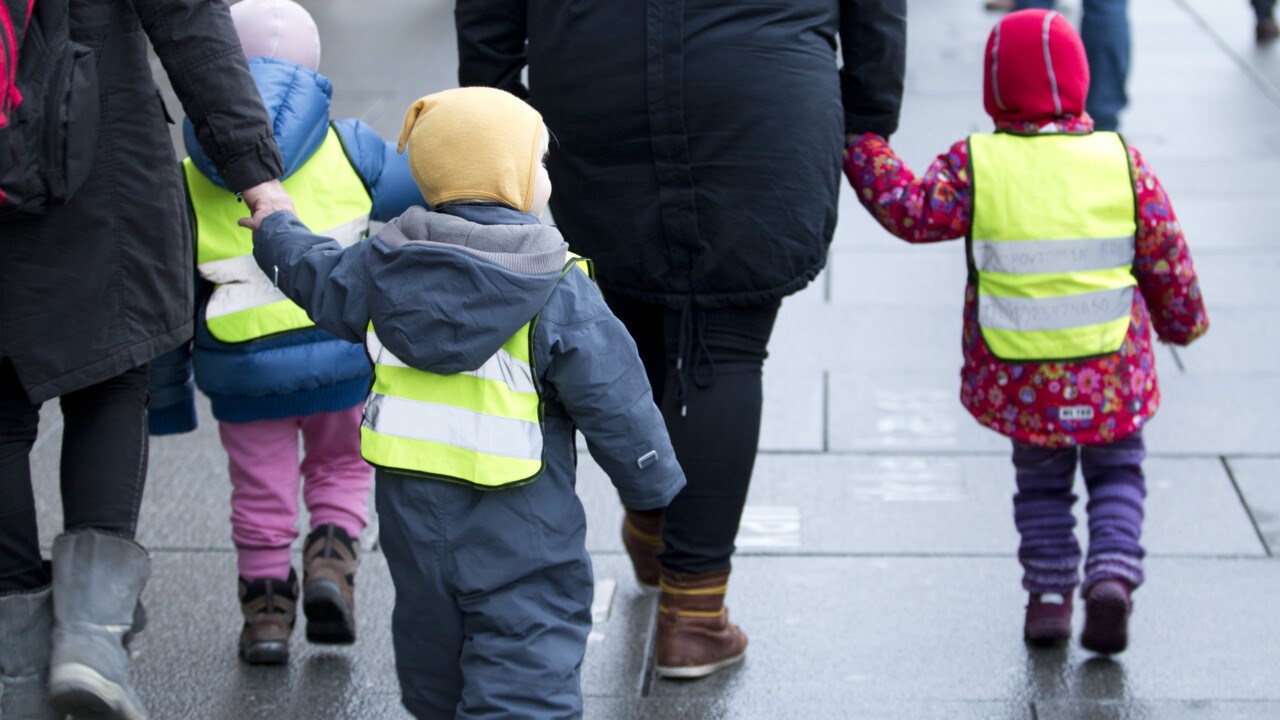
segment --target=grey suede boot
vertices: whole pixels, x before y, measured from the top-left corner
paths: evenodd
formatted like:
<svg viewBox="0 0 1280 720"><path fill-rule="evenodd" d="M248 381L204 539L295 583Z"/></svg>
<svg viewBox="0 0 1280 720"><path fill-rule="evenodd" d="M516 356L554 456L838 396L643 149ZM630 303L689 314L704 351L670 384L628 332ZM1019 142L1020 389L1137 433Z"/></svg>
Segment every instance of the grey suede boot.
<svg viewBox="0 0 1280 720"><path fill-rule="evenodd" d="M127 639L135 630L139 596L149 576L149 558L147 552L133 540L93 530L59 535L53 546L54 627L49 679L49 695L55 707L71 716L110 720L145 720L147 713L129 683Z"/></svg>
<svg viewBox="0 0 1280 720"><path fill-rule="evenodd" d="M0 594L0 707L0 718L7 720L62 720L65 716L55 710L48 702L46 685L49 662L52 627L51 586L46 586L33 591Z"/></svg>

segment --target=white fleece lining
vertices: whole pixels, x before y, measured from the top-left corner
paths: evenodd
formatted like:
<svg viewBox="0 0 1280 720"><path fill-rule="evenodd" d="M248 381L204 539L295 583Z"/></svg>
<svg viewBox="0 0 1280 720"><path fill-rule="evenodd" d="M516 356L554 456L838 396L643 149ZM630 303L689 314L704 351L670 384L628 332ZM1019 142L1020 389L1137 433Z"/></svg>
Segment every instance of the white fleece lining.
<svg viewBox="0 0 1280 720"><path fill-rule="evenodd" d="M1051 10L1045 17L1042 34L1044 55L1052 93L1055 105L1055 116L1061 116L1063 111L1056 77L1053 67L1051 56L1049 40L1050 36L1050 29L1053 19L1059 14Z"/></svg>
<svg viewBox="0 0 1280 720"><path fill-rule="evenodd" d="M1001 24L998 23L995 29L992 53L992 84L994 99L998 108L1002 110L1008 110L1002 101L999 89L998 76L999 58L998 54L1000 41Z"/></svg>

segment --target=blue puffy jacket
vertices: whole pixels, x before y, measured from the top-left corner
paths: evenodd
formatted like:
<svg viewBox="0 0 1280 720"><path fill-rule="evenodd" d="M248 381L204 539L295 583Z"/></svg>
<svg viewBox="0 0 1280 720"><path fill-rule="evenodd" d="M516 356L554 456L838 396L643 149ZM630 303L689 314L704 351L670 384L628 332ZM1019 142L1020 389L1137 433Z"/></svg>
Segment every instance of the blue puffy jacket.
<svg viewBox="0 0 1280 720"><path fill-rule="evenodd" d="M209 334L203 315L211 286L197 276L196 327L194 340L153 361L151 377L150 430L155 435L191 431L196 425L193 385L210 397L213 414L219 421L240 422L300 416L346 409L361 402L369 389L369 364L362 348L318 329L236 345L221 343ZM285 178L304 165L320 147L330 126L329 110L332 87L327 78L301 66L273 58L251 58L250 69L272 121L274 134L285 162ZM372 219L382 221L396 217L410 206L424 202L410 174L406 158L395 153L395 144L384 141L371 127L355 119L332 122L349 157L372 196ZM225 188L213 161L200 149L189 120L184 123L186 148L195 166L214 183Z"/></svg>

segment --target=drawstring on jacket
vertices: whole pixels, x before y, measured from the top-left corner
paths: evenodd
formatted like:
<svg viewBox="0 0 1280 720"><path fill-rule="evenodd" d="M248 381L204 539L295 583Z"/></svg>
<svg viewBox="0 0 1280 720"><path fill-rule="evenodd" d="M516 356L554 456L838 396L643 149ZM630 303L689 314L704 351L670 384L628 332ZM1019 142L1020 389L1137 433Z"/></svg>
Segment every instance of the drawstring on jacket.
<svg viewBox="0 0 1280 720"><path fill-rule="evenodd" d="M705 311L691 303L685 305L681 312L676 366L677 384L676 399L679 404L681 417L687 416L687 405L685 401L688 393L689 374L692 373L693 383L699 388L705 389L712 385L716 375L715 364L707 346L705 334Z"/></svg>

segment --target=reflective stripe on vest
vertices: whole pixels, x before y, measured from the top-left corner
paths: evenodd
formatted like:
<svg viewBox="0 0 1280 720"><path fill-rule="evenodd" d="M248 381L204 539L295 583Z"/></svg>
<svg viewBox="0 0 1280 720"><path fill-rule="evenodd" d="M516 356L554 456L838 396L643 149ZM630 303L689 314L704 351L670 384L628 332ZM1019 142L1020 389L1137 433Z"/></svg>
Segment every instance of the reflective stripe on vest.
<svg viewBox="0 0 1280 720"><path fill-rule="evenodd" d="M366 335L366 349L374 365L374 382L365 406L361 435L362 456L372 465L399 473L440 479L490 490L533 482L543 472L543 399L538 387L532 340L538 319L536 315L477 369L446 375L413 369L383 345L371 322ZM575 266L594 278L590 261L572 256L563 270L567 273Z"/></svg>
<svg viewBox="0 0 1280 720"><path fill-rule="evenodd" d="M969 244L971 271L977 278L978 322L987 345L995 356L1008 361L1068 360L1116 353L1127 336L1136 281L1132 273L1136 232L1136 204L1127 149L1117 133L1097 132L1087 135L1052 134L1024 136L1000 133L972 135L969 144L974 205Z"/></svg>
<svg viewBox="0 0 1280 720"><path fill-rule="evenodd" d="M260 269L252 255L252 233L236 223L248 214L247 207L228 191L213 184L188 158L182 162L195 223L197 267L202 277L216 285L204 312L210 335L224 343L242 343L315 326L303 310L286 297ZM292 198L299 218L317 233L334 239L344 247L354 244L367 234L372 203L369 193L345 152L336 132L331 126L323 143L311 158L282 183Z"/></svg>

